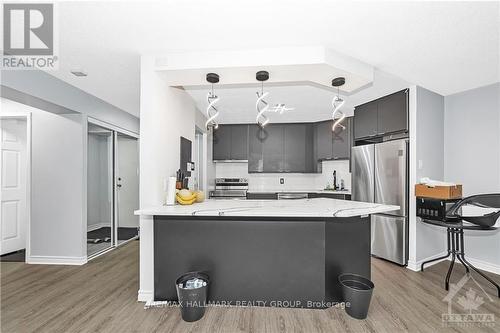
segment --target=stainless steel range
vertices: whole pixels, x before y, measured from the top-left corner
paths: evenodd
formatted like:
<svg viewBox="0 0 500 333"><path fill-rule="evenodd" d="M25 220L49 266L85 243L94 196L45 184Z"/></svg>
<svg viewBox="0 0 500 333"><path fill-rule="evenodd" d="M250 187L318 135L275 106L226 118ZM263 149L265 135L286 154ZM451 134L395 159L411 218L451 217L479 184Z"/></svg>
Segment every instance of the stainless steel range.
<svg viewBox="0 0 500 333"><path fill-rule="evenodd" d="M246 198L247 193L248 189L248 179L244 178L216 178L215 183L215 190L210 192L210 198L238 198L242 199Z"/></svg>

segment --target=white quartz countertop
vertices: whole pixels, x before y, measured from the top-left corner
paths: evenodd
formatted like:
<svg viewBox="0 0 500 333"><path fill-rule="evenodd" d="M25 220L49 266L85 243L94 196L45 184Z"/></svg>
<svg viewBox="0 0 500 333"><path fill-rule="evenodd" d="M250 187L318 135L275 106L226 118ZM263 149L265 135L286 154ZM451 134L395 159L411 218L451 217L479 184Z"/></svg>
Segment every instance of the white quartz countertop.
<svg viewBox="0 0 500 333"><path fill-rule="evenodd" d="M178 205L168 206L146 207L135 211L135 215L150 216L156 215L171 216L218 216L251 217L346 217L359 216L378 213L384 213L400 209L399 206L388 205L324 198L317 198L313 199L281 200L240 200L208 199L203 202L187 206Z"/></svg>

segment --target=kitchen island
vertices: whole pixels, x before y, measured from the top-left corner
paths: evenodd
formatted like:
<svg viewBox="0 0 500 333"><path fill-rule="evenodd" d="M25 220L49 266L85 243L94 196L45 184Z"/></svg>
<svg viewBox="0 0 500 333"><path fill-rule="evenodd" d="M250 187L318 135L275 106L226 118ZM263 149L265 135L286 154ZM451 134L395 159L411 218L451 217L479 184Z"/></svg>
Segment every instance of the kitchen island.
<svg viewBox="0 0 500 333"><path fill-rule="evenodd" d="M322 308L331 306L342 299L337 278L340 273L355 273L370 278L370 214L388 212L399 208L395 206L341 200L317 198L294 200L210 200L190 206L167 206L144 208L136 212L141 218L141 256L139 300L176 300L175 280L183 273L191 271L204 271L210 276L209 301L218 304Z"/></svg>

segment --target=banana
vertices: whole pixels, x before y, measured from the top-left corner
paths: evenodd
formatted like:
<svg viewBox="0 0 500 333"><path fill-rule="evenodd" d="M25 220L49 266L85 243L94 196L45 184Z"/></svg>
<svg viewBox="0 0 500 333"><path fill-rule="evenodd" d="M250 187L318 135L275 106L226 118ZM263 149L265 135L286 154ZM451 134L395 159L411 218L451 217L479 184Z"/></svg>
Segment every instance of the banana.
<svg viewBox="0 0 500 333"><path fill-rule="evenodd" d="M196 196L192 196L188 199L183 198L178 195L176 195L176 199L179 204L184 205L189 205L193 204L196 200Z"/></svg>

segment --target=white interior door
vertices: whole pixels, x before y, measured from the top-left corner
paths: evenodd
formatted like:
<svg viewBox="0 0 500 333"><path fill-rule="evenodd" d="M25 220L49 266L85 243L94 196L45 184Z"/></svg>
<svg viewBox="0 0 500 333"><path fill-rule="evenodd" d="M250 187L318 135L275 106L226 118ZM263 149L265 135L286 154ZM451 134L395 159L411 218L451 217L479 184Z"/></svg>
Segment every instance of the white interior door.
<svg viewBox="0 0 500 333"><path fill-rule="evenodd" d="M0 118L1 158L1 204L0 213L1 217L0 226L0 255L20 250L26 248L27 208L27 125L26 119L20 118Z"/></svg>
<svg viewBox="0 0 500 333"><path fill-rule="evenodd" d="M139 209L139 162L138 139L120 134L118 134L116 147L117 161L116 179L117 193L118 227L135 228L139 227L139 217L134 215L134 211Z"/></svg>

